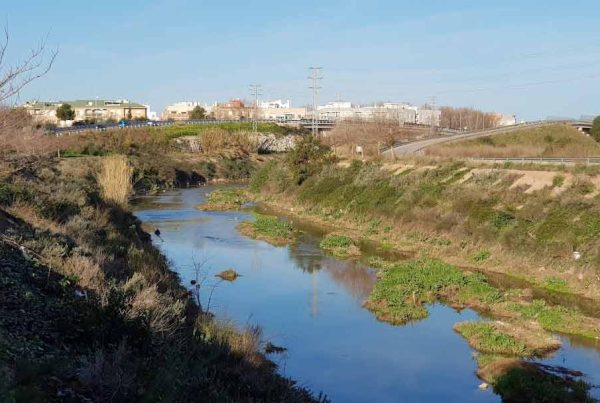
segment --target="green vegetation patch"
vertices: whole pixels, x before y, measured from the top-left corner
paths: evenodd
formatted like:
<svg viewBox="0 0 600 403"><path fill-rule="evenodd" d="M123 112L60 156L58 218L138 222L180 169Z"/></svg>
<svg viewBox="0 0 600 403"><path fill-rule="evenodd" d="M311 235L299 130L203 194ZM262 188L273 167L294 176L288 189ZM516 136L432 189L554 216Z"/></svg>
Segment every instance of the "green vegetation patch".
<svg viewBox="0 0 600 403"><path fill-rule="evenodd" d="M493 324L486 322L464 322L455 325L454 329L465 338L468 340L470 345L478 351L485 353L492 354L510 355L519 356L529 356L534 354L529 350L526 344L522 341L517 339L511 335L498 330Z"/></svg>
<svg viewBox="0 0 600 403"><path fill-rule="evenodd" d="M594 338L600 338L600 333L580 312L561 306L553 306L549 305L543 300L535 300L528 304L521 304L515 303L509 304L509 309L520 314L522 318L537 321L545 330L567 334L571 334Z"/></svg>
<svg viewBox="0 0 600 403"><path fill-rule="evenodd" d="M253 126L252 122L229 122L227 123L199 124L189 125L177 125L154 128L152 130L154 134L164 136L170 139L186 136L196 136L208 131L216 129L224 130L230 133L239 132L253 132ZM257 131L261 133L267 133L279 135L285 135L295 131L294 130L274 123L257 123Z"/></svg>
<svg viewBox="0 0 600 403"><path fill-rule="evenodd" d="M219 189L209 193L204 203L198 206L198 209L203 210L223 211L226 210L239 210L243 205L249 201L244 189L236 188L230 188L226 189Z"/></svg>
<svg viewBox="0 0 600 403"><path fill-rule="evenodd" d="M496 356L537 357L544 356L560 347L559 340L537 326L520 322L505 322L497 321L493 322L483 321L471 321L456 324L453 328L466 339L471 347L475 349L485 357ZM483 361L487 360L483 357Z"/></svg>
<svg viewBox="0 0 600 403"><path fill-rule="evenodd" d="M466 274L456 267L437 260L424 259L403 262L384 271L382 277L376 284L365 306L376 314L379 319L396 324L401 324L425 318L428 314L424 304L433 303L438 299L442 299L454 304L486 306L492 303L501 301L502 297L501 293L487 283L484 276L480 274Z"/></svg>
<svg viewBox="0 0 600 403"><path fill-rule="evenodd" d="M264 215L260 214L255 214L255 221L247 221L242 223L238 226L238 230L244 235L248 236L254 239L263 240L276 246L282 246L293 242L296 238L297 232L289 221L283 220L275 216Z"/></svg>
<svg viewBox="0 0 600 403"><path fill-rule="evenodd" d="M560 278L552 277L548 277L543 281L542 285L543 287L552 291L561 292L568 292L570 289L566 280Z"/></svg>
<svg viewBox="0 0 600 403"><path fill-rule="evenodd" d="M328 234L320 243L320 247L336 256L344 258L349 257L355 256L359 256L361 253L359 248L354 240L348 236L336 234Z"/></svg>

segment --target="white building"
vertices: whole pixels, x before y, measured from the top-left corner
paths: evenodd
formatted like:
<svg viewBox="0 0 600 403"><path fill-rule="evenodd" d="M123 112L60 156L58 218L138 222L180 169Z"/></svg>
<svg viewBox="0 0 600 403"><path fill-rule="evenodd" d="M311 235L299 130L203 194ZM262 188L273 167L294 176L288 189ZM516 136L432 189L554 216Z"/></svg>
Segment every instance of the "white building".
<svg viewBox="0 0 600 403"><path fill-rule="evenodd" d="M354 105L350 102L344 101L335 101L317 107L318 115L320 119L338 120L350 119L379 120L387 120L397 122L400 124L422 124L438 126L440 123L441 111L432 109L425 107L421 108L405 103L393 103L389 102L376 104L369 106Z"/></svg>
<svg viewBox="0 0 600 403"><path fill-rule="evenodd" d="M497 125L498 126L508 126L517 124L516 116L515 115L511 115L503 114L497 113L499 119Z"/></svg>
<svg viewBox="0 0 600 403"><path fill-rule="evenodd" d="M204 109L207 115L213 111L213 106L192 101L185 101L172 104L166 107L161 114L161 118L164 120L172 119L170 120L188 120L190 114L194 108L198 106Z"/></svg>
<svg viewBox="0 0 600 403"><path fill-rule="evenodd" d="M268 109L287 108L291 108L291 104L290 100L286 100L285 102L280 99L276 100L270 101L259 101L258 106L259 108Z"/></svg>

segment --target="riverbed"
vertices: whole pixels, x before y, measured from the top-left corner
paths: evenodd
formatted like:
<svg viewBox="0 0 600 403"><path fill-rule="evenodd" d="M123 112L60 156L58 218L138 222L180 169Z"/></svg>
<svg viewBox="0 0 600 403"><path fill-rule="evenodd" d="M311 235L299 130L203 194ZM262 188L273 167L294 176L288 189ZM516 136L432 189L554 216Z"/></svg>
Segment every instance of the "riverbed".
<svg viewBox="0 0 600 403"><path fill-rule="evenodd" d="M241 326L252 324L262 327L265 341L288 349L284 354L271 354L270 358L278 364L280 373L294 379L317 394L321 391L334 402L438 402L443 400L466 402L497 402L501 400L491 389L479 390L480 381L475 374L477 365L473 357L474 352L452 328L456 322L478 319L478 313L468 309L458 311L438 302L429 307L430 316L424 320L401 326L395 326L379 321L362 305L376 281L375 271L363 262L337 259L323 253L318 246L320 233L304 230L295 246L275 247L261 241L250 239L238 233L236 227L241 221L253 219L249 212L220 212L200 211L195 208L214 187L207 187L179 190L139 199L135 213L149 230L160 229L160 236L153 235L153 241L166 256L186 287L199 274L206 279L202 288L201 303L221 320L230 320ZM596 343L562 337L563 347L551 357L540 361L550 365L558 365L583 372L588 382L600 385L600 350ZM230 267L242 276L232 282L222 281L214 275ZM596 388L591 393L600 399L600 390Z"/></svg>

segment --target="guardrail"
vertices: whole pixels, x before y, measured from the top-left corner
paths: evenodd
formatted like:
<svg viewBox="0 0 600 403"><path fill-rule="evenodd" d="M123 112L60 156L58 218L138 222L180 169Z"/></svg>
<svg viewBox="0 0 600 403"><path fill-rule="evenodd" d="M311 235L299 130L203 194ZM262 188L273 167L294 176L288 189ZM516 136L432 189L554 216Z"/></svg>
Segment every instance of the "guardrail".
<svg viewBox="0 0 600 403"><path fill-rule="evenodd" d="M509 162L532 163L562 164L584 164L589 165L596 164L600 164L600 157L484 157L480 158L468 158L468 160L477 161L499 162L504 163Z"/></svg>

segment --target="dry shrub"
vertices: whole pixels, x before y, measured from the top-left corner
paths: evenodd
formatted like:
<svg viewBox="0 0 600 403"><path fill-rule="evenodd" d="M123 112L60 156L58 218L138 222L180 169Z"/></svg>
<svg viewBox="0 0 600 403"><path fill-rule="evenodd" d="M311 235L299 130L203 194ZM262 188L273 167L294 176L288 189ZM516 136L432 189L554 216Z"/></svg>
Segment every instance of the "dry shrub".
<svg viewBox="0 0 600 403"><path fill-rule="evenodd" d="M227 144L227 137L231 135L227 131L220 128L211 128L201 133L198 137L201 149L206 153L211 153L223 149Z"/></svg>
<svg viewBox="0 0 600 403"><path fill-rule="evenodd" d="M127 157L123 155L107 156L102 161L102 165L101 170L97 178L104 199L122 206L127 204L129 196L132 191L132 169L128 162Z"/></svg>
<svg viewBox="0 0 600 403"><path fill-rule="evenodd" d="M104 274L99 264L92 259L88 257L77 255L66 258L63 264L63 268L64 274L76 277L78 285L82 288L95 291L99 296L101 301L105 301L105 297L107 284Z"/></svg>
<svg viewBox="0 0 600 403"><path fill-rule="evenodd" d="M133 363L132 355L125 343L121 342L117 348L113 351L98 350L90 357L83 358L77 371L77 376L80 382L88 388L94 391L100 401L122 401L130 392L136 381L136 372Z"/></svg>
<svg viewBox="0 0 600 403"><path fill-rule="evenodd" d="M230 147L238 149L247 154L254 152L258 149L258 141L257 136L253 133L243 131L234 132L229 135L228 142Z"/></svg>
<svg viewBox="0 0 600 403"><path fill-rule="evenodd" d="M129 318L134 318L141 317L146 319L152 332L162 335L171 336L176 333L180 326L185 320L185 310L186 304L183 300L174 299L165 294L158 293L157 284L149 284L141 273L136 273L124 284L123 289L133 295L129 298L128 309L125 315Z"/></svg>
<svg viewBox="0 0 600 403"><path fill-rule="evenodd" d="M0 152L16 151L20 153L33 154L41 152L45 148L43 130L36 127L31 117L24 108L14 108L0 107Z"/></svg>
<svg viewBox="0 0 600 403"><path fill-rule="evenodd" d="M332 147L339 156L346 157L356 156L356 146L361 146L365 157L374 158L379 156L381 148L402 142L406 142L424 138L433 135L429 128L415 128L400 126L398 122L386 120L367 121L357 120L359 121L347 120L337 124L331 132L322 136L323 143Z"/></svg>
<svg viewBox="0 0 600 403"><path fill-rule="evenodd" d="M203 338L206 342L219 344L246 361L254 365L258 365L265 361L260 352L260 348L262 340L262 329L256 325L248 325L243 329L238 329L232 322L223 320L215 320L212 316L200 315L197 320L196 326L200 331Z"/></svg>

